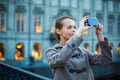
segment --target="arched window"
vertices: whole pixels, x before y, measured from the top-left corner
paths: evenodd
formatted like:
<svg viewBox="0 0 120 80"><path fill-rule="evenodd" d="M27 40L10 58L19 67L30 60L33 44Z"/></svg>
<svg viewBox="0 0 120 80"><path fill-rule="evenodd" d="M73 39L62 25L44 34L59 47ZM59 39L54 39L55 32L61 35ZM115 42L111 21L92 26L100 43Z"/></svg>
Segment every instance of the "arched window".
<svg viewBox="0 0 120 80"><path fill-rule="evenodd" d="M120 58L120 42L118 45L118 55Z"/></svg>
<svg viewBox="0 0 120 80"><path fill-rule="evenodd" d="M42 31L41 22L41 16L39 15L35 15L34 18L34 32L39 33L43 32Z"/></svg>
<svg viewBox="0 0 120 80"><path fill-rule="evenodd" d="M90 50L90 46L89 43L85 43L84 46L84 47L88 52Z"/></svg>
<svg viewBox="0 0 120 80"><path fill-rule="evenodd" d="M5 47L3 43L0 43L0 60L5 60L5 52L4 54Z"/></svg>
<svg viewBox="0 0 120 80"><path fill-rule="evenodd" d="M18 60L22 60L24 56L24 44L22 43L18 43L16 46L17 51L16 51L15 55L15 59Z"/></svg>
<svg viewBox="0 0 120 80"><path fill-rule="evenodd" d="M97 43L96 45L95 54L101 54L101 49L99 44Z"/></svg>
<svg viewBox="0 0 120 80"><path fill-rule="evenodd" d="M39 43L35 43L33 47L32 56L34 59L41 59L42 57L41 44Z"/></svg>
<svg viewBox="0 0 120 80"><path fill-rule="evenodd" d="M0 13L0 32L4 32L5 30L5 13Z"/></svg>
<svg viewBox="0 0 120 80"><path fill-rule="evenodd" d="M17 32L24 32L24 15L22 14L17 14Z"/></svg>

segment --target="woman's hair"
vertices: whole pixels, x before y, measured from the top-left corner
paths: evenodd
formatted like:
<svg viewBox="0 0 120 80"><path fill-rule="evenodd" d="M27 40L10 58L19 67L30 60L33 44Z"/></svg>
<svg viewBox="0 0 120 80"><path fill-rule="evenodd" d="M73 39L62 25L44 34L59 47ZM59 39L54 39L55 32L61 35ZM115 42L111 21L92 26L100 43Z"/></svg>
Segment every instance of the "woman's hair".
<svg viewBox="0 0 120 80"><path fill-rule="evenodd" d="M59 43L60 39L60 36L56 33L56 29L62 29L63 25L63 21L62 23L63 20L68 18L73 20L73 18L69 16L64 16L60 17L56 20L55 25L55 34Z"/></svg>

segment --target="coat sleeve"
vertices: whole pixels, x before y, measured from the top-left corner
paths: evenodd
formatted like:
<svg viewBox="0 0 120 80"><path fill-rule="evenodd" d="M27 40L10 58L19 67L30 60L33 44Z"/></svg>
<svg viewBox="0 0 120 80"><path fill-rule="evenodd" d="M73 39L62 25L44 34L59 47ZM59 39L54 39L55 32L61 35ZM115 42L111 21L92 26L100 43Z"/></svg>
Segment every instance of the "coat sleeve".
<svg viewBox="0 0 120 80"><path fill-rule="evenodd" d="M90 63L92 65L99 65L97 64L101 65L108 64L112 62L112 55L109 44L107 38L103 38L105 39L105 41L101 41L99 42L101 50L101 54L99 55L94 55L88 54Z"/></svg>
<svg viewBox="0 0 120 80"><path fill-rule="evenodd" d="M51 67L61 67L65 66L67 61L69 60L71 56L78 47L82 41L82 38L77 36L78 35L74 35L71 39L67 41L67 43L63 46L61 50L58 51L57 48L56 50L54 46L53 49L48 49L46 52L46 56L48 63L50 66Z"/></svg>

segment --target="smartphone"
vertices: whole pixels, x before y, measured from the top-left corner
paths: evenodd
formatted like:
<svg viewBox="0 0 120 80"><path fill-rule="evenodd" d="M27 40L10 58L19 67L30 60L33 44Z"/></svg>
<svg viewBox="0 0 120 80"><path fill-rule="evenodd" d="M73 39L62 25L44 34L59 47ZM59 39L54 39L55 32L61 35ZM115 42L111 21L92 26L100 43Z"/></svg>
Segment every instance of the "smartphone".
<svg viewBox="0 0 120 80"><path fill-rule="evenodd" d="M92 26L97 27L99 23L97 18L95 17L91 17L87 19L87 24L88 26Z"/></svg>

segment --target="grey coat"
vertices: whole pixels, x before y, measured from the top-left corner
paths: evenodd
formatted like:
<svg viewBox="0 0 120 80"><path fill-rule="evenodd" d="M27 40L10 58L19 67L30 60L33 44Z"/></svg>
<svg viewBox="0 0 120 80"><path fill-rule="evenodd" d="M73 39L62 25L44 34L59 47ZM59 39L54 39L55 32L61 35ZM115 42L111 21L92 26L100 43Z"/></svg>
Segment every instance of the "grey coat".
<svg viewBox="0 0 120 80"><path fill-rule="evenodd" d="M91 68L91 65L102 65L107 64L112 62L112 56L108 42L106 38L105 37L105 41L101 41L99 42L101 49L101 55L92 55L91 52L87 51L83 48L78 48L78 47L81 43L82 42L82 38L77 36L78 35L74 35L70 40L69 39L65 45L60 44L56 44L53 48L48 49L46 53L47 57L48 63L52 71L54 80L94 80L94 76Z"/></svg>

